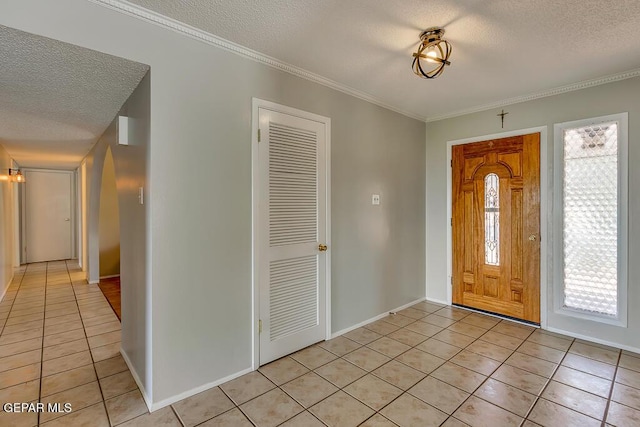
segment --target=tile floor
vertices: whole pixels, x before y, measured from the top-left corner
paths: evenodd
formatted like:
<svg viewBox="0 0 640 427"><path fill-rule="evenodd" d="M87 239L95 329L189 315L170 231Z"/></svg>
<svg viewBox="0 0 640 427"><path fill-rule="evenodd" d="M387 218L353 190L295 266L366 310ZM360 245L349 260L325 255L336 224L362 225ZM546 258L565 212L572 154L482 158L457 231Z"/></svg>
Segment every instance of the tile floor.
<svg viewBox="0 0 640 427"><path fill-rule="evenodd" d="M320 343L269 364L253 372L149 414L139 392L119 353L120 325L99 288L80 280L81 272L63 262L30 265L18 275L0 306L0 402L71 402L75 411L69 414L0 414L0 425L88 426L115 425L138 426L347 426L573 426L640 426L640 355L566 337L468 311L424 302L326 342Z"/></svg>
<svg viewBox="0 0 640 427"><path fill-rule="evenodd" d="M71 426L80 425L103 426L115 425L148 412L134 380L120 354L120 322L97 285L88 285L76 265L62 261L27 265L18 271L0 306L0 404L18 402L71 403L73 411L69 414L61 413L16 413L0 412L0 426Z"/></svg>

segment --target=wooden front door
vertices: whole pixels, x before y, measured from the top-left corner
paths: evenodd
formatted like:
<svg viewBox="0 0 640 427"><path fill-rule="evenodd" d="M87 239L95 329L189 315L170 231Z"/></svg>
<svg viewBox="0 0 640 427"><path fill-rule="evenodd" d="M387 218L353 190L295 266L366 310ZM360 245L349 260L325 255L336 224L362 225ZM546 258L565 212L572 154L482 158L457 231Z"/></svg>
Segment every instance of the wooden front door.
<svg viewBox="0 0 640 427"><path fill-rule="evenodd" d="M540 323L540 155L540 133L454 146L452 154L453 199L453 303L512 317L535 323Z"/></svg>

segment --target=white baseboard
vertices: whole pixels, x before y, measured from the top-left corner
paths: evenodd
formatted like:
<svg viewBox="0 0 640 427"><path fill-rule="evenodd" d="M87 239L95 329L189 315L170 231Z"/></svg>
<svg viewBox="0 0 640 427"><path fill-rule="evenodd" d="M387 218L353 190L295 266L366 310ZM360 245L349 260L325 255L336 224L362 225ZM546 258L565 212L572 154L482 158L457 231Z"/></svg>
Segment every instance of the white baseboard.
<svg viewBox="0 0 640 427"><path fill-rule="evenodd" d="M91 281L87 280L88 282L88 284L99 284L99 280L95 280Z"/></svg>
<svg viewBox="0 0 640 427"><path fill-rule="evenodd" d="M15 277L15 273L12 273L12 274L7 283L3 288L0 297L0 302L3 300L9 288L10 287L14 277Z"/></svg>
<svg viewBox="0 0 640 427"><path fill-rule="evenodd" d="M152 403L151 396L149 396L137 372L134 368L128 356L121 347L120 352L132 375L140 390L146 405L151 413Z"/></svg>
<svg viewBox="0 0 640 427"><path fill-rule="evenodd" d="M120 277L120 274L115 274L117 275L100 276L100 280L104 279L108 279L113 278Z"/></svg>
<svg viewBox="0 0 640 427"><path fill-rule="evenodd" d="M253 372L253 369L250 367L248 368L221 379L197 387L174 396L162 400L158 402L152 403L149 407L150 413L170 405L179 401L197 394L232 380L248 373Z"/></svg>
<svg viewBox="0 0 640 427"><path fill-rule="evenodd" d="M633 347L605 340L597 339L586 335L578 334L568 331L557 328L548 327L546 330L552 332L561 334L591 342L625 350L640 354L640 348Z"/></svg>
<svg viewBox="0 0 640 427"><path fill-rule="evenodd" d="M424 297L419 299L411 302L391 310L385 312L374 317L369 319L347 328L343 329L332 334L330 338L334 338L366 325L373 322L388 316L390 312L397 312L401 310L405 309L418 303L425 301Z"/></svg>
<svg viewBox="0 0 640 427"><path fill-rule="evenodd" d="M426 298L426 301L429 302L435 303L437 304L441 304L447 306L451 305L451 304L445 301L431 298Z"/></svg>

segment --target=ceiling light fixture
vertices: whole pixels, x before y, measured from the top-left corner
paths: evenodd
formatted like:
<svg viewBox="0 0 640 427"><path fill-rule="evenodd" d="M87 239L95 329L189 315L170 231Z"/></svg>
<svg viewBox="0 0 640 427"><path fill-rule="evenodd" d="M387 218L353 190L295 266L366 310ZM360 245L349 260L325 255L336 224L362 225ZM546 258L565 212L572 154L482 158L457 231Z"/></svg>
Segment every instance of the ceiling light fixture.
<svg viewBox="0 0 640 427"><path fill-rule="evenodd" d="M412 67L415 74L422 78L430 79L435 78L442 74L444 67L451 64L449 60L452 50L451 44L447 40L441 39L445 31L442 27L431 27L420 33L420 44L418 47L417 52L413 53L413 60ZM426 63L434 64L436 66L431 65L427 65Z"/></svg>

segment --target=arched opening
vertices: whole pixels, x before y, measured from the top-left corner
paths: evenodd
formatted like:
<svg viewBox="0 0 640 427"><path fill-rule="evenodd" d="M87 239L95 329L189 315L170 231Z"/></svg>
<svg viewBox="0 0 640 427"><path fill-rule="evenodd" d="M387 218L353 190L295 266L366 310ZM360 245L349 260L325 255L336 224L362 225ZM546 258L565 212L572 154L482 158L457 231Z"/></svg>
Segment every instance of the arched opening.
<svg viewBox="0 0 640 427"><path fill-rule="evenodd" d="M99 233L99 271L100 279L99 286L119 318L121 319L120 264L120 224L115 167L111 148L107 146L102 173L100 193L98 229Z"/></svg>

